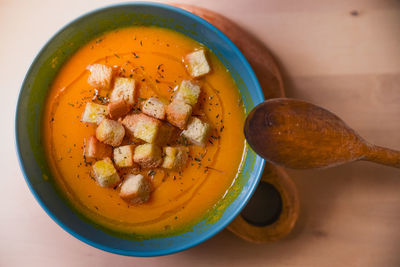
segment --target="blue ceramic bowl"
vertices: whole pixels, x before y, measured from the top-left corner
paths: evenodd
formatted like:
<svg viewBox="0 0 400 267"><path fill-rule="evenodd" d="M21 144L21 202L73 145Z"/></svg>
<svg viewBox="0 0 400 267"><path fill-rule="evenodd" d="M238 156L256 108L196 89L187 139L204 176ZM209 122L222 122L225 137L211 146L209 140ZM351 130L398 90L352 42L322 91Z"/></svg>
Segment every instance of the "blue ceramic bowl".
<svg viewBox="0 0 400 267"><path fill-rule="evenodd" d="M216 28L201 18L191 13L172 6L156 3L143 3L139 2L112 6L94 11L75 20L54 35L42 49L33 62L26 76L20 92L16 113L16 146L21 168L30 189L42 207L53 220L69 233L84 242L97 248L114 253L133 256L154 256L174 253L194 246L208 239L223 229L238 215L253 193L259 181L264 165L264 160L248 149L243 169L226 196L200 221L186 232L173 236L138 241L112 234L86 220L71 208L54 186L52 176L45 159L41 138L41 122L44 104L49 87L62 64L82 45L104 32L123 27L137 25L153 25L173 29L186 35L205 45L212 50L229 70L233 76L241 93L247 112L264 100L261 89L256 77L247 61L235 45L222 33ZM51 60L55 57L59 59L55 62Z"/></svg>

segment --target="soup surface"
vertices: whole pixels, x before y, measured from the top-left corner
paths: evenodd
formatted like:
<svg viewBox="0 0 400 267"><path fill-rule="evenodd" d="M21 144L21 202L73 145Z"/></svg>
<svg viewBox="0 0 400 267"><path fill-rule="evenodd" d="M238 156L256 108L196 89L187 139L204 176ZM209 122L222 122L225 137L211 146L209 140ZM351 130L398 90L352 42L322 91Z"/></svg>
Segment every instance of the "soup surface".
<svg viewBox="0 0 400 267"><path fill-rule="evenodd" d="M203 217L224 195L234 181L241 167L241 163L246 151L243 129L245 114L240 94L229 72L213 53L197 42L175 31L154 27L132 27L117 30L107 33L90 42L78 50L62 67L52 85L47 99L43 122L43 137L49 164L55 181L68 200L79 212L97 224L111 230L146 237L169 234L189 227ZM189 158L185 167L179 171L168 170L160 168L136 170L150 179L153 188L150 199L144 203L135 205L127 203L119 197L120 187L108 188L99 186L93 176L93 163L83 157L85 138L95 134L97 124L81 122L86 103L92 101L103 101L102 96L108 96L109 92L95 88L88 84L89 71L86 66L97 63L112 67L117 76L134 78L136 85L136 103L139 108L142 101L154 96L170 101L178 85L184 80L194 80L188 73L182 60L184 56L198 49L206 49L211 72L195 80L201 85L201 93L197 104L193 109L193 115L210 124L211 132L205 146L197 146L185 143L189 149ZM121 178L123 173L119 170Z"/></svg>

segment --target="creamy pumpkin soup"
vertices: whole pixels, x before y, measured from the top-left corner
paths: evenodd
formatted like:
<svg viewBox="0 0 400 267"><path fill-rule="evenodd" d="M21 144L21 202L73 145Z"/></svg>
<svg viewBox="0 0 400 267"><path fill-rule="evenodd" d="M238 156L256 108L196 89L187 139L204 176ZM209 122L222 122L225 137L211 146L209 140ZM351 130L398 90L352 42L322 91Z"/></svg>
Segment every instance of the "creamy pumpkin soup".
<svg viewBox="0 0 400 267"><path fill-rule="evenodd" d="M175 31L153 27L134 27L116 30L105 34L83 46L61 68L50 89L44 115L43 136L47 157L56 183L69 201L79 212L97 224L111 230L145 237L176 232L197 222L219 201L232 184L239 171L246 150L243 132L244 108L237 88L229 72L213 53L201 44Z"/></svg>

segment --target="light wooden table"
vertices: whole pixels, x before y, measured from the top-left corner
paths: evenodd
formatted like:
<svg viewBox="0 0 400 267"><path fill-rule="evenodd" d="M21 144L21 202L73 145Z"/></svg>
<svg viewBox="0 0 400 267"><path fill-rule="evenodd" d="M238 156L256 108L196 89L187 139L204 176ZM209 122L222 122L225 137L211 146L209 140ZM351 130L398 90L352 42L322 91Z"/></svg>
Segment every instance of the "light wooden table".
<svg viewBox="0 0 400 267"><path fill-rule="evenodd" d="M294 231L287 239L274 243L262 245L249 244L224 231L205 243L182 253L163 257L147 259L126 257L110 254L91 247L70 236L52 221L39 206L27 188L18 165L14 145L14 117L17 95L24 76L34 56L51 35L66 23L85 12L97 7L107 5L106 1L51 0L35 1L0 0L0 88L2 97L0 141L2 140L0 158L1 179L0 194L0 266L194 266L374 266L400 266L400 170L362 162L325 170L313 171L289 171L300 191L302 209L299 222ZM327 108L336 113L368 140L377 144L400 149L400 2L395 0L335 1L317 1L281 0L261 1L205 0L201 1L187 0L181 2L199 5L221 13L242 25L266 43L278 60L284 72L288 96L311 101Z"/></svg>

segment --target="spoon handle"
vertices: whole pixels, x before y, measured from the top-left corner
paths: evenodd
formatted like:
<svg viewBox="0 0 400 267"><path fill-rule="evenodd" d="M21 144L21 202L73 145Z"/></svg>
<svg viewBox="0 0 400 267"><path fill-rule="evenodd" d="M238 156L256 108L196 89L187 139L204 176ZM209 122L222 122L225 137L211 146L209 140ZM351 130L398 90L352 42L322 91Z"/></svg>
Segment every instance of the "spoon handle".
<svg viewBox="0 0 400 267"><path fill-rule="evenodd" d="M367 147L369 148L368 149L363 160L365 160L381 164L387 165L393 167L400 168L400 151L398 151L378 146L372 145Z"/></svg>

